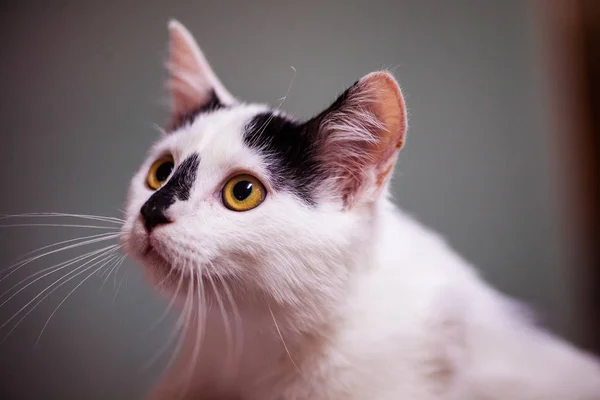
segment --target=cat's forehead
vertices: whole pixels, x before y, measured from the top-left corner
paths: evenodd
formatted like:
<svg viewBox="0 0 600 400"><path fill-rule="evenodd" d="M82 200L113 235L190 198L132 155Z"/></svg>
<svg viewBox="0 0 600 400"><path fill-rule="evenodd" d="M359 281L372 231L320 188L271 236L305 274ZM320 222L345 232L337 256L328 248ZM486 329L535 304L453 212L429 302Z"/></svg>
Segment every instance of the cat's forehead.
<svg viewBox="0 0 600 400"><path fill-rule="evenodd" d="M183 160L193 154L200 154L203 164L215 164L227 159L240 156L250 150L244 145L244 134L249 124L255 116L269 110L268 106L258 105L242 105L234 107L225 108L212 112L199 114L189 123L180 127L158 143L152 153L170 152L178 160Z"/></svg>
<svg viewBox="0 0 600 400"><path fill-rule="evenodd" d="M234 105L199 114L168 135L152 149L147 164L165 154L170 154L178 165L189 159L197 157L201 175L206 178L238 170L252 173L269 181L275 189L286 189L310 203L314 202L313 190L318 177L319 170L315 156L314 144L305 129L305 124L281 112L262 105Z"/></svg>

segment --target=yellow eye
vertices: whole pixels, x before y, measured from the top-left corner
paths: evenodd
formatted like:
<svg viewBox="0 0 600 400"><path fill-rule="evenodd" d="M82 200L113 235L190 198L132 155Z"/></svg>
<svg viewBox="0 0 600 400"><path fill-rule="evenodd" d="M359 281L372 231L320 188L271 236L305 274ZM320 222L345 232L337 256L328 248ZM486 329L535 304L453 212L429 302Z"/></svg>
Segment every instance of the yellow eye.
<svg viewBox="0 0 600 400"><path fill-rule="evenodd" d="M234 211L247 211L256 207L262 203L266 196L266 190L263 184L256 178L250 175L242 174L231 178L225 185L222 191L222 201L227 208Z"/></svg>
<svg viewBox="0 0 600 400"><path fill-rule="evenodd" d="M174 167L174 162L172 156L168 155L160 158L152 164L148 172L147 178L146 182L149 188L153 190L158 190L166 181L169 177Z"/></svg>

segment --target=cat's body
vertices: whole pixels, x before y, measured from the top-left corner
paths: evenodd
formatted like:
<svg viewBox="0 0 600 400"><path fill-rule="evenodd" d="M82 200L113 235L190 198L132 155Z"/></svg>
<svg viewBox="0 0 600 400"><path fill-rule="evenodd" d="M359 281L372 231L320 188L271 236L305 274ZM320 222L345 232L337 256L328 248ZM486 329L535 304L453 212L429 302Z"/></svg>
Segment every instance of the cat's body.
<svg viewBox="0 0 600 400"><path fill-rule="evenodd" d="M600 365L591 357L535 327L522 315L519 307L483 282L472 267L453 252L439 237L396 209L388 198L388 185L398 152L405 140L406 122L403 98L394 79L385 71L368 75L351 87L327 110L307 122L296 121L264 106L239 104L221 85L187 31L174 21L171 27L171 81L174 111L169 133L159 141L132 182L123 234L128 251L145 265L166 292L177 295L183 307L182 322L188 331L177 360L153 393L151 399L258 400L336 400L340 399L459 400L600 400Z"/></svg>
<svg viewBox="0 0 600 400"><path fill-rule="evenodd" d="M219 310L214 308L206 321L209 331L204 339L206 351L201 353L189 396L183 398L218 399L273 400L302 399L395 400L399 399L506 400L594 400L600 398L600 368L595 360L532 326L520 312L521 308L484 283L473 269L437 236L387 203L381 206L376 246L365 250L369 255L365 260L348 267L357 271L348 287L347 300L310 333L297 333L294 319L286 319L285 312L276 316L277 327L266 308L256 304L239 304L244 326L244 354L236 374L226 376L231 367L225 361L229 346ZM171 398L181 393L181 377L190 365L195 336L192 332L178 369L165 379L153 399Z"/></svg>

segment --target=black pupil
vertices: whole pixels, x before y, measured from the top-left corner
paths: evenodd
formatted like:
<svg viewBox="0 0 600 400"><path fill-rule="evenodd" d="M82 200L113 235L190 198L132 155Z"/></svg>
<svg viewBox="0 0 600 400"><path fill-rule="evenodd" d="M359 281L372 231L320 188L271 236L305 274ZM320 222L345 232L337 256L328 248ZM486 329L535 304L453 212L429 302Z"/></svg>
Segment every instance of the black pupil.
<svg viewBox="0 0 600 400"><path fill-rule="evenodd" d="M167 180L172 171L174 166L173 162L168 161L163 163L157 168L155 175L157 181L162 182Z"/></svg>
<svg viewBox="0 0 600 400"><path fill-rule="evenodd" d="M252 192L253 188L253 186L251 182L247 181L244 180L239 182L234 185L233 190L233 195L238 201L242 201L248 198Z"/></svg>

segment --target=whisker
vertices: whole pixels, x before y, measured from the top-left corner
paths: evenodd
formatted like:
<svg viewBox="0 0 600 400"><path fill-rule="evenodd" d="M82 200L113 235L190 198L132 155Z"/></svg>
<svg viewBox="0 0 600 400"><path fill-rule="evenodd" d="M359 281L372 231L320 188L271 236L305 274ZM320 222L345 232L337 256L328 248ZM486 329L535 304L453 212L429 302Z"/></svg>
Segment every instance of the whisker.
<svg viewBox="0 0 600 400"><path fill-rule="evenodd" d="M237 342L235 346L234 358L239 361L241 359L243 348L243 328L242 321L240 316L239 309L232 294L230 289L225 280L217 276L217 277L222 285L229 303L231 307L234 319L234 333L237 333ZM215 269L213 264L210 261L209 264L213 270Z"/></svg>
<svg viewBox="0 0 600 400"><path fill-rule="evenodd" d="M170 268L168 274L159 282L157 284L158 287L162 286L169 278L173 272L175 270L172 268Z"/></svg>
<svg viewBox="0 0 600 400"><path fill-rule="evenodd" d="M117 235L117 234L110 232L106 233L103 233L82 237L75 238L66 240L41 247L24 254L20 258L22 259L26 257L41 251L47 249L64 244L69 243L75 242L79 240L84 240ZM87 242L84 243L87 244Z"/></svg>
<svg viewBox="0 0 600 400"><path fill-rule="evenodd" d="M150 332L158 326L166 317L169 313L173 306L177 296L172 296L167 306L163 312L155 322L148 328L148 332ZM165 278L162 279L158 284L159 287L172 273L174 269L171 269ZM176 295L179 292L182 281L183 275L181 275L181 279L179 281L175 291Z"/></svg>
<svg viewBox="0 0 600 400"><path fill-rule="evenodd" d="M227 311L224 306L222 299L215 284L210 271L206 274L213 289L215 293L215 297L220 310L224 326L227 346L228 352L227 359L228 357L228 362L232 362L233 352L233 344L232 331L229 319L227 316Z"/></svg>
<svg viewBox="0 0 600 400"><path fill-rule="evenodd" d="M44 212L40 213L31 213L9 214L0 214L0 220L12 218L30 218L39 217L43 218L48 217L58 217L77 218L100 221L118 224L122 224L126 222L125 220L119 218L113 217L99 216L93 215L61 213Z"/></svg>
<svg viewBox="0 0 600 400"><path fill-rule="evenodd" d="M90 225L66 224L0 224L0 228L19 227L60 227L79 228L100 229L118 231L119 228L115 227L100 226Z"/></svg>
<svg viewBox="0 0 600 400"><path fill-rule="evenodd" d="M106 277L105 277L101 286L99 290L99 292L101 292L113 271L118 267L116 266L120 266L120 262L122 262L126 256L126 255L121 256L123 257L118 258L118 256L116 256L110 260L115 262L110 266L105 269L100 276L101 279L106 273Z"/></svg>
<svg viewBox="0 0 600 400"><path fill-rule="evenodd" d="M196 319L197 317L196 326L196 337L194 342L194 346L192 352L192 368L190 368L190 374L188 382L191 382L194 372L197 367L200 349L201 347L201 342L204 336L204 316L203 295L202 284L200 276L200 272L192 270L191 281L193 282L195 277L196 282L198 285L197 292L195 291L197 295L197 310ZM194 288L195 284L192 284L192 288Z"/></svg>
<svg viewBox="0 0 600 400"><path fill-rule="evenodd" d="M101 265L89 274L67 294L63 300L59 303L49 316L41 330L36 341L34 345L37 345L45 329L48 325L50 321L53 316L58 310L62 304L64 304L71 294L75 292L76 290L99 270L110 263L113 260L119 256L117 255L111 255L108 259L103 261ZM70 280L77 276L77 274L62 283L53 290L55 290ZM83 273L91 268L98 263L95 263L85 270L80 272L79 274ZM51 291L48 295L52 293Z"/></svg>
<svg viewBox="0 0 600 400"><path fill-rule="evenodd" d="M54 288L36 303L19 319L15 325L7 334L0 343L0 346L28 315L46 298L61 286L75 277L87 271L104 260L102 259L82 270L81 269L92 261L100 257L104 257L118 250L117 245L114 245L111 249L89 261L69 272L47 287L22 307L10 318L1 325L0 324L0 329L2 329L15 318L32 303L50 289ZM77 273L59 284L58 286L54 287L55 285L65 278L74 273L75 271Z"/></svg>
<svg viewBox="0 0 600 400"><path fill-rule="evenodd" d="M115 271L113 283L113 287L117 287L117 279L118 273L124 262L127 257L127 254L124 254L120 260L118 261L118 265ZM114 301L113 302L114 304Z"/></svg>
<svg viewBox="0 0 600 400"><path fill-rule="evenodd" d="M169 370L176 358L175 357L181 352L185 339L185 330L189 325L189 320L192 314L192 302L193 298L192 285L192 280L191 277L188 281L188 292L186 298L182 315L185 315L184 321L181 327L183 330L177 345L167 365L166 370Z"/></svg>
<svg viewBox="0 0 600 400"><path fill-rule="evenodd" d="M106 276L106 279L104 279L100 289L100 292L105 283L109 276L108 274L116 265L116 263L113 263L112 266L105 269L101 272L99 276L101 278L105 278Z"/></svg>
<svg viewBox="0 0 600 400"><path fill-rule="evenodd" d="M202 304L200 286L198 287L198 291L196 292L195 288L198 277L197 271L193 269L190 270L189 284L188 284L190 293L191 293L189 309L189 320L186 319L186 326L189 326L193 320L193 312L194 306L193 301L196 293L197 293L198 301L196 317L196 327L194 340L194 344L192 350L191 364L185 383L182 387L183 387L186 392L192 381L197 364L198 356L200 348L200 343L204 335L202 329L203 326L202 321Z"/></svg>
<svg viewBox="0 0 600 400"><path fill-rule="evenodd" d="M92 267L103 260L99 260L99 261L93 264L66 280L62 282L45 295L32 306L16 323L4 337L0 343L1 346L8 338L13 331L17 329L24 319L29 315L48 297L63 285L75 277L87 271ZM80 268L78 267L77 269L69 272L50 285L46 290L55 285L62 280ZM14 319L20 312L22 310L17 311L13 317ZM35 297L39 297L42 293ZM34 298L32 301L36 299Z"/></svg>
<svg viewBox="0 0 600 400"><path fill-rule="evenodd" d="M94 256L104 251L104 249L97 249L83 255L78 256L43 269L32 274L21 280L15 284L1 295L0 294L0 299L5 296L18 287L23 283L35 277L48 271L55 271L59 269L59 267L66 267L76 263L77 262ZM15 293L15 295L19 293ZM39 278L42 279L43 277Z"/></svg>
<svg viewBox="0 0 600 400"><path fill-rule="evenodd" d="M160 346L158 350L151 359L142 366L142 370L148 369L157 361L173 342L179 330L183 313L179 316L175 325L166 341ZM180 273L180 278L177 285L176 289L167 307L167 310L171 308L178 297L184 278L183 273ZM155 327L159 322L155 322L151 328ZM168 311L164 312L162 318L167 315Z"/></svg>
<svg viewBox="0 0 600 400"><path fill-rule="evenodd" d="M162 127L159 125L153 122L152 127L153 128L158 131L161 135L165 136L167 135L167 131Z"/></svg>
<svg viewBox="0 0 600 400"><path fill-rule="evenodd" d="M41 279L51 274L63 269L77 261L74 261L60 267L61 268L54 269L46 273L25 285L7 299L4 302L0 303L0 308L25 289ZM109 252L114 251L119 245L112 245L95 251L95 252L101 252L101 254L93 258L82 265L83 266L87 265L90 262L104 255ZM47 287L46 289L28 303L22 308L24 308L48 289ZM10 320L6 321L4 325L0 326L0 329L6 325ZM74 269L76 270L82 267L81 266ZM107 251L103 254L102 251Z"/></svg>
<svg viewBox="0 0 600 400"><path fill-rule="evenodd" d="M28 264L34 261L43 257L63 251L75 248L89 244L97 243L102 241L109 240L119 237L118 233L115 234L109 234L105 236L98 238L90 239L83 242L78 243L63 247L58 249L52 250L42 254L34 256L26 260L18 262L5 269L9 272L0 279L0 283L11 275L18 270Z"/></svg>
<svg viewBox="0 0 600 400"><path fill-rule="evenodd" d="M276 110L280 110L280 109L287 98L290 92L294 82L297 71L292 65L291 68L293 70L293 74L289 85L285 95L280 99L280 102L276 108ZM271 122L275 115L273 112L270 116L258 130L260 132L259 135L263 133L266 129L269 123Z"/></svg>
<svg viewBox="0 0 600 400"><path fill-rule="evenodd" d="M118 273L120 270L125 260L129 254L125 251L123 257L119 260L117 268L116 268L114 277L113 282L113 288L116 288L112 301L112 304L114 304L120 288L127 275L125 272L118 286L117 285L117 281ZM123 250L129 241L127 237L121 244L121 249Z"/></svg>
<svg viewBox="0 0 600 400"><path fill-rule="evenodd" d="M300 375L302 378L302 374L299 368L296 363L292 357L290 352L284 340L278 324L276 320L273 312L271 308L270 304L267 303L268 308L275 326L277 332L280 338L284 348L289 358L297 371Z"/></svg>
<svg viewBox="0 0 600 400"><path fill-rule="evenodd" d="M191 302L192 298L191 283L191 278L188 281L188 289L182 311L177 321L174 329L172 332L171 337L177 330L180 334L178 342L167 364L163 369L163 371L169 371L180 353L182 349L187 331L183 328L187 328L189 325L189 316L191 316ZM187 391L187 388L180 387L180 391L182 390L184 393L180 393L181 396ZM183 272L180 272L182 279L183 277Z"/></svg>
<svg viewBox="0 0 600 400"><path fill-rule="evenodd" d="M118 286L116 286L116 289L112 299L112 304L115 304L115 302L121 287L126 280L127 275L126 272L128 271L126 271L120 281ZM124 261L127 255L125 255L122 260L121 262L120 260L121 266ZM116 284L116 279L117 277L115 273L114 284L115 286Z"/></svg>
<svg viewBox="0 0 600 400"><path fill-rule="evenodd" d="M101 291L110 277L111 274L119 267L120 267L120 262L128 255L124 254L122 257L114 262L111 267L106 268L100 275L100 279L104 277L104 280L101 286L100 291ZM115 275L114 282L115 287L116 285L116 277Z"/></svg>

